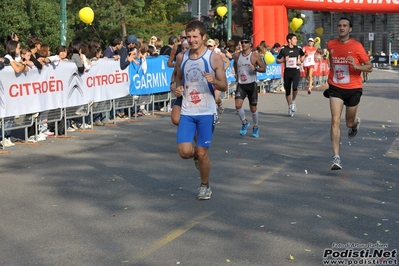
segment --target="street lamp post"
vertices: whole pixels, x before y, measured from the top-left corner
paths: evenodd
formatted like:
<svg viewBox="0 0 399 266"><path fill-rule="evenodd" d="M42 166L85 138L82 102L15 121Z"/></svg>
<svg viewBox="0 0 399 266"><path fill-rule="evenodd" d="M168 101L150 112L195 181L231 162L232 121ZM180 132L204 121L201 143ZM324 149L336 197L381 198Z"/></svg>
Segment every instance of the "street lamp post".
<svg viewBox="0 0 399 266"><path fill-rule="evenodd" d="M60 44L65 46L66 44L66 7L66 0L60 0L60 37Z"/></svg>
<svg viewBox="0 0 399 266"><path fill-rule="evenodd" d="M198 0L198 21L200 21L201 17L201 0Z"/></svg>
<svg viewBox="0 0 399 266"><path fill-rule="evenodd" d="M228 0L227 3L228 14L227 19L227 40L230 40L232 37L232 0Z"/></svg>

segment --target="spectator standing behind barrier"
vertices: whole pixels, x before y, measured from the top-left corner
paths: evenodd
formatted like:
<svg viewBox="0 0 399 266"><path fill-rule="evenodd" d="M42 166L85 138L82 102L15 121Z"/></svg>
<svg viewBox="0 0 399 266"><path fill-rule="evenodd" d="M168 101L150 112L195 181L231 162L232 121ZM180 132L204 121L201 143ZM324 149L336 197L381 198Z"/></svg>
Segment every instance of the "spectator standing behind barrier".
<svg viewBox="0 0 399 266"><path fill-rule="evenodd" d="M279 43L275 43L272 48L270 52L274 55L278 55L278 54L280 50L281 46Z"/></svg>
<svg viewBox="0 0 399 266"><path fill-rule="evenodd" d="M134 35L130 35L126 37L126 41L123 46L119 51L120 59L120 68L123 70L127 68L130 64L132 62L137 58L137 51L134 53L131 52L139 45L139 41L138 41L136 36Z"/></svg>
<svg viewBox="0 0 399 266"><path fill-rule="evenodd" d="M56 56L60 57L59 58L59 61L68 61L68 48L66 46L62 45L60 46L58 46L55 51Z"/></svg>
<svg viewBox="0 0 399 266"><path fill-rule="evenodd" d="M116 60L118 60L120 59L120 55L118 54L119 50L123 47L123 42L121 38L115 38L108 47L104 50L103 55L104 58L112 58Z"/></svg>
<svg viewBox="0 0 399 266"><path fill-rule="evenodd" d="M27 43L31 53L30 59L36 67L39 70L43 69L44 64L50 63L50 59L48 58L48 54L41 54L40 51L47 48L45 44L43 49L42 47L42 42L39 37L34 35L29 38ZM48 135L53 135L53 133L48 131L47 119L48 117L48 111L45 111L34 115L38 115L39 124L28 128L28 137L29 135L28 141L30 142L41 141L45 140L47 136L44 132L48 133ZM38 136L36 136L36 126L38 130Z"/></svg>
<svg viewBox="0 0 399 266"><path fill-rule="evenodd" d="M138 57L138 50L140 43L136 36L134 35L128 35L126 38L123 46L118 52L120 56L120 67L122 70L127 68L133 61L134 64L138 64L140 63L136 60ZM116 105L116 110L118 117L123 118L125 117L125 110L121 109L118 110Z"/></svg>
<svg viewBox="0 0 399 266"><path fill-rule="evenodd" d="M286 99L288 106L288 116L292 117L297 109L295 101L298 91L298 86L300 78L300 66L304 59L305 54L300 46L297 46L298 39L296 35L290 32L286 37L288 44L283 46L280 51L277 57L277 63L285 63L284 74L284 86ZM291 90L293 91L291 98Z"/></svg>
<svg viewBox="0 0 399 266"><path fill-rule="evenodd" d="M69 43L68 49L68 53L69 61L74 62L76 65L77 69L80 74L83 74L85 70L83 53L82 52L82 44L79 40L74 40ZM67 132L73 132L80 127L80 121L76 121L69 119L67 121Z"/></svg>
<svg viewBox="0 0 399 266"><path fill-rule="evenodd" d="M257 78L256 72L262 73L266 72L266 67L258 52L252 52L252 47L251 36L244 34L241 38L242 52L234 54L234 67L237 84L235 95L235 107L242 124L240 131L240 135L245 135L250 124L245 115L245 111L242 106L245 98L248 98L249 105L252 116L253 124L254 122L252 136L258 138L259 134L258 121L259 123L259 114L257 108L258 99Z"/></svg>
<svg viewBox="0 0 399 266"><path fill-rule="evenodd" d="M159 37L155 43L156 51L156 52L159 56L160 55L160 51L163 46L163 42Z"/></svg>
<svg viewBox="0 0 399 266"><path fill-rule="evenodd" d="M180 53L182 50L182 44L187 38L185 30L183 30L180 34L180 41L179 41L174 44L169 56L169 58L167 62L168 67L174 67L174 64L176 60L176 55Z"/></svg>
<svg viewBox="0 0 399 266"><path fill-rule="evenodd" d="M152 36L150 39L149 45L153 45L155 48L155 44L157 40L157 37L156 36Z"/></svg>
<svg viewBox="0 0 399 266"><path fill-rule="evenodd" d="M305 54L305 57L303 63L303 67L305 72L305 76L308 81L308 94L311 94L311 91L313 87L313 74L315 63L315 54L317 49L314 45L314 39L309 37L308 41L308 45L303 47L303 50Z"/></svg>
<svg viewBox="0 0 399 266"><path fill-rule="evenodd" d="M5 61L9 61L9 65L13 68L14 72L17 74L24 72L29 71L29 67L22 62L21 63L20 50L20 46L19 42L14 40L11 40L6 43L6 55L5 55L3 60ZM6 117L5 119L4 117L5 139L1 140L0 144L5 147L9 147L15 145L11 140L11 130L7 130L7 129L12 127L14 123L14 117Z"/></svg>
<svg viewBox="0 0 399 266"><path fill-rule="evenodd" d="M198 158L198 168L200 173L201 181L200 189L197 199L202 200L207 200L211 198L212 193L209 182L210 169L211 165L208 153L210 147L216 120L216 107L213 90L215 88L222 91L227 91L228 88L223 63L219 54L213 53L205 47L206 35L206 27L201 21L192 21L186 27L186 32L191 49L179 54L176 61L176 88L175 93L176 97L183 96L181 115L177 133L177 145L179 154L183 159ZM197 134L196 147L191 143Z"/></svg>
<svg viewBox="0 0 399 266"><path fill-rule="evenodd" d="M7 42L6 47L6 54L4 58L9 60L9 64L13 69L16 74L18 74L25 71L25 72L29 71L29 67L21 60L20 54L21 50L20 47L20 43L17 41L12 40Z"/></svg>
<svg viewBox="0 0 399 266"><path fill-rule="evenodd" d="M330 53L330 63L331 67L328 78L329 88L323 94L330 99L330 108L332 117L331 122L331 139L334 156L331 170L338 170L342 169L340 154L340 142L341 132L340 127L341 117L344 105L346 106L346 113L345 115L346 125L349 129L348 134L349 139L354 138L357 134L360 124L360 118L356 117L357 111L362 93L362 82L361 71L372 72L372 66L362 44L351 38L349 34L352 30L352 22L347 18L340 18L338 22L338 38L328 42L327 47Z"/></svg>
<svg viewBox="0 0 399 266"><path fill-rule="evenodd" d="M232 58L233 56L233 55L235 52L235 41L231 39L227 41L226 45L226 49L231 55Z"/></svg>
<svg viewBox="0 0 399 266"><path fill-rule="evenodd" d="M160 51L159 54L162 55L166 55L170 56L173 47L177 42L178 44L178 38L175 36L170 36L168 40L168 45L163 46Z"/></svg>

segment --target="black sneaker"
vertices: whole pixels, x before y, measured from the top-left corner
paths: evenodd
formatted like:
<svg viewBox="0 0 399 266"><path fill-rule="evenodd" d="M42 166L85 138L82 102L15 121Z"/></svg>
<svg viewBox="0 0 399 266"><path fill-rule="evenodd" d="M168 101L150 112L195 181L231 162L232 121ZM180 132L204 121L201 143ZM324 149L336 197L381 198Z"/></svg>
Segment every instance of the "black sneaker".
<svg viewBox="0 0 399 266"><path fill-rule="evenodd" d="M349 128L348 133L348 138L350 139L354 138L357 134L358 130L360 127L360 123L361 121L359 117L356 117L355 121L356 120L357 120L357 124L355 128Z"/></svg>

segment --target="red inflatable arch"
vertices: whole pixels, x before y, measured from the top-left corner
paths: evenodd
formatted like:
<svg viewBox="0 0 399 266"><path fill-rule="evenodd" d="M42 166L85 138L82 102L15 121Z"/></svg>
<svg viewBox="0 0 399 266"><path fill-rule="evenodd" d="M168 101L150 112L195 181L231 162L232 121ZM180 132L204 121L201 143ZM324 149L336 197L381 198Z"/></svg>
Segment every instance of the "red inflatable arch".
<svg viewBox="0 0 399 266"><path fill-rule="evenodd" d="M369 13L399 13L399 0L253 0L253 34L254 44L258 45L260 41L265 40L267 44L272 45L276 42L282 43L286 43L286 36L288 33L288 23L287 8L292 9L309 10L329 12L346 12Z"/></svg>

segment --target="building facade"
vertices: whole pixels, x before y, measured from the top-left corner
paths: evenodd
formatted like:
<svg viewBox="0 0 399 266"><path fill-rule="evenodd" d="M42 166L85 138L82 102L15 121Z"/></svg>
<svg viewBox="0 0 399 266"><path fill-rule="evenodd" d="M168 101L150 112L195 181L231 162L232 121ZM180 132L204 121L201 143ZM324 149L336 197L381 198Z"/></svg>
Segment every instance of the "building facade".
<svg viewBox="0 0 399 266"><path fill-rule="evenodd" d="M338 36L337 31L337 26L339 18L346 17L352 20L353 28L351 36L363 44L366 50L370 50L374 54L380 54L382 50L387 55L394 52L399 53L399 14L375 14L353 13L325 12L314 12L314 18L315 28L323 28L324 33L320 36L321 40L321 44L324 49L328 41ZM394 35L393 41L391 43L391 36L392 32ZM390 47L392 51L388 51Z"/></svg>

